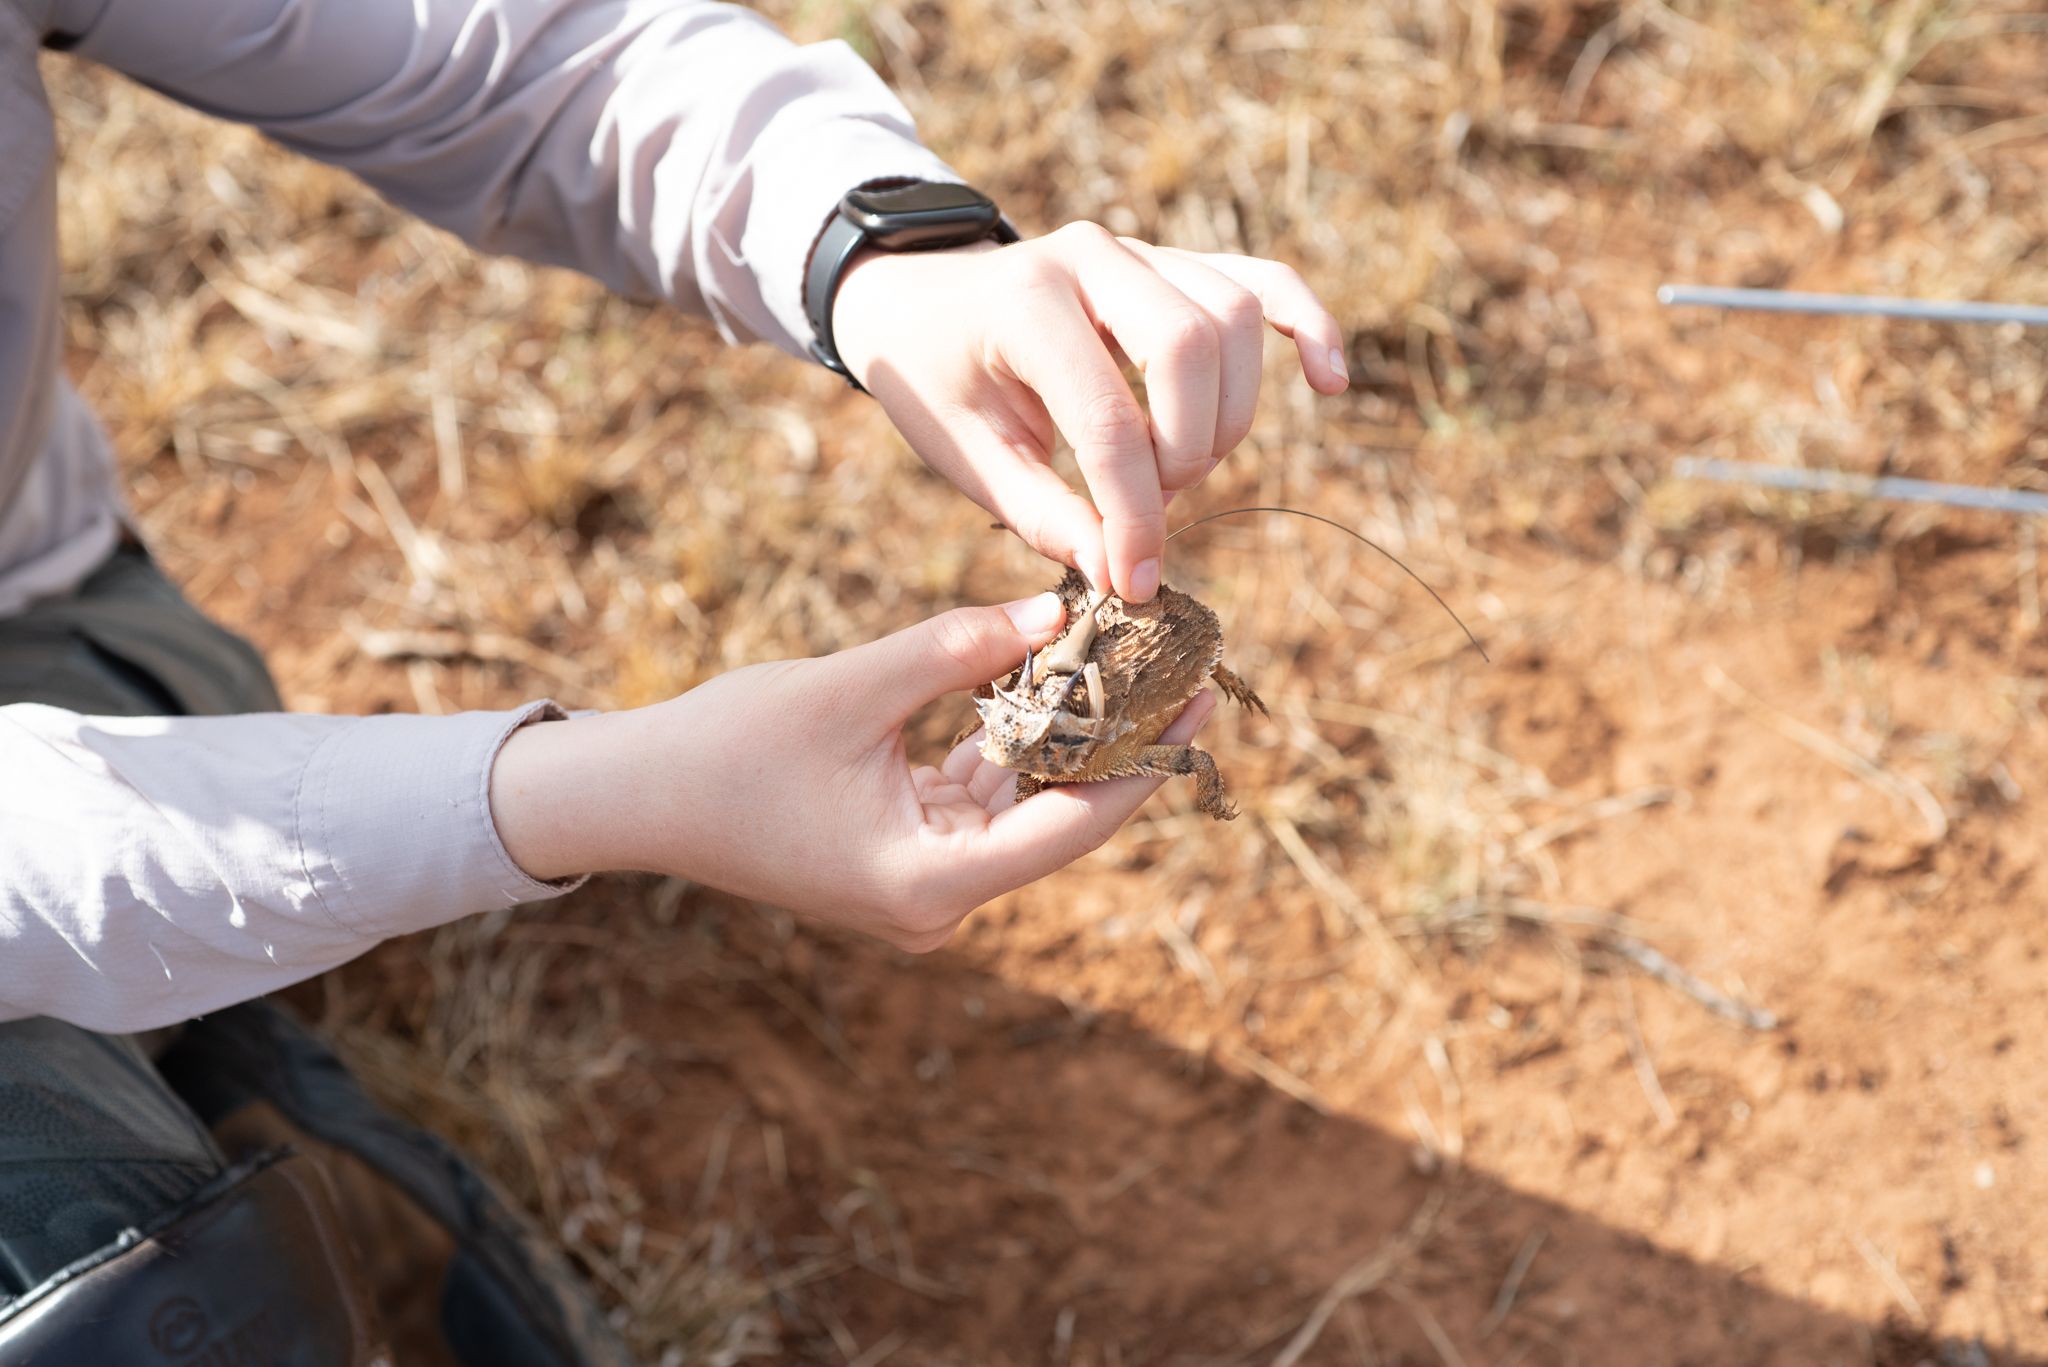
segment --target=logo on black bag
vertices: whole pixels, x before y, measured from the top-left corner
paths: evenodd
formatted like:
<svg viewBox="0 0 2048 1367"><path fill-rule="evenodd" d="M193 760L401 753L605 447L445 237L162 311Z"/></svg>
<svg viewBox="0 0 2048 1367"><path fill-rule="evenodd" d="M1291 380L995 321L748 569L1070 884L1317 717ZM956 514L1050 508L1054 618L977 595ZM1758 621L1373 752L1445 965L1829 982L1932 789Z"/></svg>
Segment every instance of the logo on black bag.
<svg viewBox="0 0 2048 1367"><path fill-rule="evenodd" d="M263 1367L284 1362L293 1342L272 1323L268 1310L260 1310L245 1322L213 1336L209 1318L194 1299L181 1296L168 1299L158 1305L148 1321L149 1338L156 1350L182 1367Z"/></svg>
<svg viewBox="0 0 2048 1367"><path fill-rule="evenodd" d="M200 1347L206 1340L210 1326L206 1315L196 1301L189 1297L180 1296L167 1299L155 1308L148 1321L148 1334L153 1347L164 1356L175 1358L182 1357Z"/></svg>

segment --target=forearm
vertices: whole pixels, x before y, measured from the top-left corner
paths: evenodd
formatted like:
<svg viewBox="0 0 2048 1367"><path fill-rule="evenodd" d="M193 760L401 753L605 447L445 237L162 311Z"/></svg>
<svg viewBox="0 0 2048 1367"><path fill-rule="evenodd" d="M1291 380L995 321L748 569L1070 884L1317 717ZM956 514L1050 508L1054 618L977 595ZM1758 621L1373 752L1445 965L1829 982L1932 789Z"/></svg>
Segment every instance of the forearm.
<svg viewBox="0 0 2048 1367"><path fill-rule="evenodd" d="M618 290L710 314L730 337L762 338L799 354L808 342L800 279L811 242L844 190L883 177L950 178L950 171L918 143L907 111L845 43L795 46L759 17L735 5L680 0L56 0L51 26L75 39L75 49L213 114L256 124L286 145L354 171L394 201L484 248L583 270Z"/></svg>
<svg viewBox="0 0 2048 1367"><path fill-rule="evenodd" d="M93 719L41 705L0 706L0 710L0 1019L44 1013L102 1030L130 1030L169 1023L274 989L345 961L387 937L559 891L527 878L505 853L490 825L486 782L504 736L541 709L439 718L258 715L216 718Z"/></svg>

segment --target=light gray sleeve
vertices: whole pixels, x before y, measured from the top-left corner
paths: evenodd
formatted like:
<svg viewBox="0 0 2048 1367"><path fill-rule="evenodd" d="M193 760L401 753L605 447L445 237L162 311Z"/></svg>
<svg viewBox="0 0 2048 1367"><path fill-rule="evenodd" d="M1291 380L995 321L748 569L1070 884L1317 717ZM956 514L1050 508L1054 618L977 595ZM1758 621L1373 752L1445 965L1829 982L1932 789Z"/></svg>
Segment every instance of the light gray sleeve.
<svg viewBox="0 0 2048 1367"><path fill-rule="evenodd" d="M210 113L258 125L284 145L352 170L395 202L489 250L577 268L634 297L659 297L714 318L728 338L761 338L801 355L812 335L803 315L801 274L812 242L844 191L883 177L958 178L918 141L905 108L844 42L796 47L755 14L708 0L47 0L49 30L69 36L77 51Z"/></svg>
<svg viewBox="0 0 2048 1367"><path fill-rule="evenodd" d="M1 706L0 710L0 1020L47 1014L99 1031L130 1032L183 1020L326 971L386 939L480 911L556 895L574 885L537 883L516 866L498 838L489 808L488 779L498 749L516 727L560 710L539 702L513 712L359 718L272 714L211 718L92 718L40 704Z"/></svg>

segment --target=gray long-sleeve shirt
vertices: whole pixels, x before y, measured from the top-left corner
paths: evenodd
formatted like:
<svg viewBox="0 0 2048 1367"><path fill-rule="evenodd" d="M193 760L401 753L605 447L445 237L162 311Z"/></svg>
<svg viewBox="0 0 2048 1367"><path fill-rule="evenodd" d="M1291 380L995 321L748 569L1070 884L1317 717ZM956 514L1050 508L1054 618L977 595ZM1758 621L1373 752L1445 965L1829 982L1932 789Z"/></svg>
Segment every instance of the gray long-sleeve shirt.
<svg viewBox="0 0 2048 1367"><path fill-rule="evenodd" d="M883 177L954 178L917 140L903 107L843 43L796 47L751 13L707 0L0 0L0 617L78 584L113 548L123 514L114 463L100 429L61 373L53 129L36 62L40 45L56 41L207 112L256 124L284 145L352 170L394 201L486 249L579 268L621 291L709 314L730 338L762 338L799 354L810 339L800 282L810 244L845 189ZM100 1029L138 1029L183 1018L323 971L388 936L556 891L521 874L498 841L486 802L489 768L504 738L539 708L441 718L276 716L119 721L21 705L0 707L0 1019L47 1013Z"/></svg>

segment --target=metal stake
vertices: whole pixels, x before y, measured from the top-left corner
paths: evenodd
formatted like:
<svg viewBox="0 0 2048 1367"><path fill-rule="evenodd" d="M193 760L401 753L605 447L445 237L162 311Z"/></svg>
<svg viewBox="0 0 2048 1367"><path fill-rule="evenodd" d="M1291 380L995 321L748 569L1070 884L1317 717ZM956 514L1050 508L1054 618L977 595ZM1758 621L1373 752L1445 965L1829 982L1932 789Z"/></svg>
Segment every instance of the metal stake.
<svg viewBox="0 0 2048 1367"><path fill-rule="evenodd" d="M1889 476L1875 477L1838 472L1698 457L1682 457L1674 462L1673 473L1679 477L1811 492L1837 493L1867 498L1935 504L2029 516L2048 516L2048 494Z"/></svg>
<svg viewBox="0 0 2048 1367"><path fill-rule="evenodd" d="M1657 291L1658 302L1668 306L1698 306L1802 314L1873 316L1924 321L1980 324L2015 323L2032 327L2048 327L2048 307L1964 301L1947 301L1892 297L1666 284Z"/></svg>

